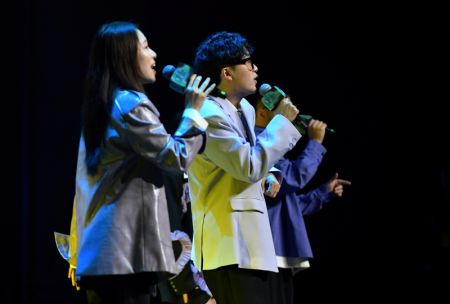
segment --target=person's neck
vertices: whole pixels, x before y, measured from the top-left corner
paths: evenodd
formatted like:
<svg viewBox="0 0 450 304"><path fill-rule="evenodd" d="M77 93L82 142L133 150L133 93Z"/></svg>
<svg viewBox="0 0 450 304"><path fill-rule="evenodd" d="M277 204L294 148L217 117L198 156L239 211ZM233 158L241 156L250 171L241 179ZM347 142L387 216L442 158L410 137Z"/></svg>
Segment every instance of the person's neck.
<svg viewBox="0 0 450 304"><path fill-rule="evenodd" d="M239 94L237 93L232 91L231 89L224 86L218 86L217 89L218 90L221 92L223 92L227 99L237 108L239 108L239 104L243 97L246 97Z"/></svg>
<svg viewBox="0 0 450 304"><path fill-rule="evenodd" d="M240 102L242 99L242 98L235 95L227 95L227 99L237 108L241 107L240 106Z"/></svg>
<svg viewBox="0 0 450 304"><path fill-rule="evenodd" d="M267 125L267 124L264 120L260 119L259 120L257 116L255 122L255 127L261 128L265 128Z"/></svg>

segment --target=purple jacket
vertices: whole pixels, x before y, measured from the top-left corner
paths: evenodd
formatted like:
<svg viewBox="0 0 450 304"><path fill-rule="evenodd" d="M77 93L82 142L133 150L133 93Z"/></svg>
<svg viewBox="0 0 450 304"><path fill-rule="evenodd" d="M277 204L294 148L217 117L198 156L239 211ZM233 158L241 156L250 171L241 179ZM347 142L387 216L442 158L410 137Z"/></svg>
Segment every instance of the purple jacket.
<svg viewBox="0 0 450 304"><path fill-rule="evenodd" d="M325 147L313 140L309 140L304 150L296 160L289 160L283 157L274 166L282 172L283 178L280 190L276 198L265 197L268 209L269 218L275 247L276 255L281 257L300 258L312 258L313 256L304 221L303 216L317 212L322 208L323 204L329 201L332 197L332 193L328 192L325 184L305 194L297 194L312 178L316 172L326 151ZM264 129L256 127L255 131L257 135Z"/></svg>

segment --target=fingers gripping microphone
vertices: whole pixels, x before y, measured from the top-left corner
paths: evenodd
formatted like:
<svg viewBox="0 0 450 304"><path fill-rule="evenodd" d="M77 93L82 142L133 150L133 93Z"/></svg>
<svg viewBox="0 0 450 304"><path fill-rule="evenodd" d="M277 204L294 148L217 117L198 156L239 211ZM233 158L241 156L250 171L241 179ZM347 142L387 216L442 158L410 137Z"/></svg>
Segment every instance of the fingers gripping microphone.
<svg viewBox="0 0 450 304"><path fill-rule="evenodd" d="M280 101L284 98L288 97L286 93L276 86L272 86L264 82L259 89L259 93L262 97L261 100L264 105L268 110L273 111L278 105ZM314 118L310 115L299 114L293 122L300 132L303 135L307 133L308 123ZM335 130L330 128L326 128L327 134L335 134Z"/></svg>
<svg viewBox="0 0 450 304"><path fill-rule="evenodd" d="M189 81L189 77L190 77L192 73L192 68L188 65L180 62L176 68L172 65L167 65L163 68L162 72L164 77L169 80L169 87L180 94L184 94L185 89Z"/></svg>

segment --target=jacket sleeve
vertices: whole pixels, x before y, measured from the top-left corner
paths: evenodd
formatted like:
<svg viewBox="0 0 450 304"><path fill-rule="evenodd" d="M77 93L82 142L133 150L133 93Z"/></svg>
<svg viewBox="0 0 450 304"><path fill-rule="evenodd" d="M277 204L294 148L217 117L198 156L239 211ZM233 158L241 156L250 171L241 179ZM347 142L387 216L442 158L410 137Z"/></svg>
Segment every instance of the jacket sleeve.
<svg viewBox="0 0 450 304"><path fill-rule="evenodd" d="M297 196L297 200L300 206L303 215L308 215L313 214L319 211L323 208L324 204L328 203L334 196L333 193L327 190L327 185L323 184L315 189L310 191L305 194L301 194Z"/></svg>
<svg viewBox="0 0 450 304"><path fill-rule="evenodd" d="M282 155L292 148L299 139L300 135L293 125L285 118L280 115L274 118L275 121L272 129L266 130L258 137L254 146L241 138L223 115L227 115L221 111L217 111L211 110L205 117L209 124L207 130L208 142L204 154L217 165L237 179L246 182L253 183L263 178L269 170Z"/></svg>
<svg viewBox="0 0 450 304"><path fill-rule="evenodd" d="M326 152L326 149L320 144L313 140L309 140L309 141L303 152L295 160L291 160L284 158L280 159L275 165L283 174L283 182L280 189L280 194L299 191L310 181L316 172L322 160L323 156Z"/></svg>
<svg viewBox="0 0 450 304"><path fill-rule="evenodd" d="M153 162L158 166L164 169L171 170L185 170L190 164L195 155L200 152L205 142L205 132L201 130L193 119L185 115L182 118L175 136L168 134L157 116L152 110L152 106L148 102L142 102L128 112L122 114L124 122L122 131L132 149L139 155Z"/></svg>

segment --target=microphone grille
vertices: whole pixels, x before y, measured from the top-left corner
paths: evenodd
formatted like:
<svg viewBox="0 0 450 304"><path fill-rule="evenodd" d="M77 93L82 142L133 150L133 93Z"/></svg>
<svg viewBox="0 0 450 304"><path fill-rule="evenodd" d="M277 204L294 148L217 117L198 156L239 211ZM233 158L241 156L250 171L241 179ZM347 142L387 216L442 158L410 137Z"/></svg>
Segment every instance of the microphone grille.
<svg viewBox="0 0 450 304"><path fill-rule="evenodd" d="M170 80L171 77L175 70L175 67L172 65L167 65L163 68L162 72L163 76L167 79Z"/></svg>
<svg viewBox="0 0 450 304"><path fill-rule="evenodd" d="M267 84L268 83L264 83L260 86L259 90L259 94L262 96L263 96L272 89L271 85Z"/></svg>

